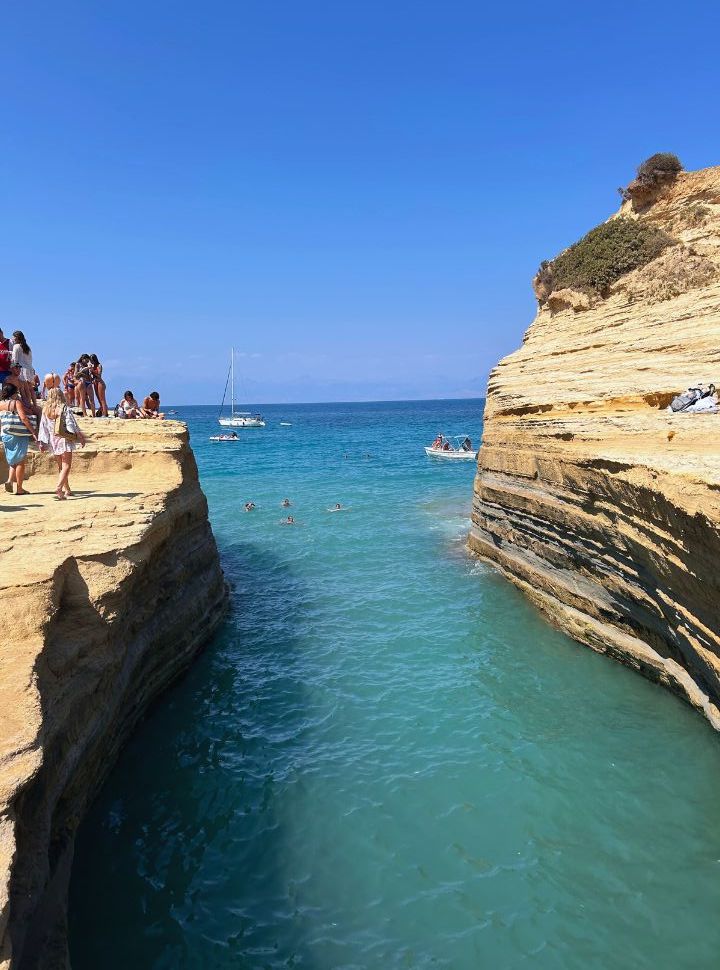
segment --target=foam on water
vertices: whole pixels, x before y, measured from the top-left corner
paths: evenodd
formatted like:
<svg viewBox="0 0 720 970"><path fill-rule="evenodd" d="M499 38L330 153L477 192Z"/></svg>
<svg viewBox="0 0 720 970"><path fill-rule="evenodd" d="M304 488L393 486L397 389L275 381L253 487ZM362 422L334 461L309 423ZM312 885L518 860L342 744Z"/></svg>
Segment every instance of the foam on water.
<svg viewBox="0 0 720 970"><path fill-rule="evenodd" d="M71 951L75 970L142 968L449 968L712 967L720 944L718 921L720 747L707 725L675 698L550 629L514 589L464 552L474 467L428 460L421 449L438 431L479 436L479 402L428 403L266 408L267 429L243 431L240 445L207 442L215 426L213 409L185 409L233 598L232 614L211 647L139 728L80 831L71 894ZM291 498L298 528L281 527L283 497ZM337 501L352 508L337 516L324 511ZM251 498L257 511L241 512Z"/></svg>

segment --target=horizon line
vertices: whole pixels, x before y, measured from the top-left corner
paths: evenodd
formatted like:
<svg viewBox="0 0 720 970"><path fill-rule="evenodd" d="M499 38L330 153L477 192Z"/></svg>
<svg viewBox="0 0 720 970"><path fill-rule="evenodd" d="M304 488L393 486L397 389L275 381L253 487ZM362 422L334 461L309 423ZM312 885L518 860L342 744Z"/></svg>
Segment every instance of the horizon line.
<svg viewBox="0 0 720 970"><path fill-rule="evenodd" d="M250 409L244 413L250 413L254 408L272 406L304 406L330 404L380 404L401 403L462 402L468 403L487 400L485 395L480 397L442 398L408 398L386 399L340 400L308 401L297 401L293 402L273 401L260 402L252 406L243 402L243 409ZM184 403L186 404L169 403L167 407L219 407L215 402L196 404ZM225 408L230 407L225 404Z"/></svg>

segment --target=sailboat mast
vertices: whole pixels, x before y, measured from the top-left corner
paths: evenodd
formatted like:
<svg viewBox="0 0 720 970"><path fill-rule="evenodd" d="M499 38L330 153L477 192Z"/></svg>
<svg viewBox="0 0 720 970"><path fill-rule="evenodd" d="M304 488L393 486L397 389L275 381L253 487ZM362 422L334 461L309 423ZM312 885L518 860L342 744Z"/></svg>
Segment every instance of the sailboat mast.
<svg viewBox="0 0 720 970"><path fill-rule="evenodd" d="M235 417L234 416L234 405L235 401L234 392L234 348L231 348L231 416Z"/></svg>

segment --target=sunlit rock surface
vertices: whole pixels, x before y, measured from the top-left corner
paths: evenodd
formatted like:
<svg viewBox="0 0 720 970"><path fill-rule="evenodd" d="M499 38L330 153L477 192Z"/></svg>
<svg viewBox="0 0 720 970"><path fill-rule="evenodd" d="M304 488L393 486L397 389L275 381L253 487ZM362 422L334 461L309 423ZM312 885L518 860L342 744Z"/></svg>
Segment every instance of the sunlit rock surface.
<svg viewBox="0 0 720 970"><path fill-rule="evenodd" d="M470 548L495 565L536 603L550 621L580 641L623 662L679 693L720 729L720 415L670 414L664 409L673 396L695 382L720 382L720 167L682 174L637 212L628 201L621 214L658 224L679 242L650 264L618 280L607 297L584 300L567 291L545 299L519 350L497 364L489 379L483 442L477 464Z"/></svg>

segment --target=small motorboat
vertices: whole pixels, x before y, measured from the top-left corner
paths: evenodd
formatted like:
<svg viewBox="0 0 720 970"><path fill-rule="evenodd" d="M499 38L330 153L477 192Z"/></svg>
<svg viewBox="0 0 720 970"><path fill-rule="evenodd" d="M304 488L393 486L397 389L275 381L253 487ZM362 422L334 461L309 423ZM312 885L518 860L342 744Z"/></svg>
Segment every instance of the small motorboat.
<svg viewBox="0 0 720 970"><path fill-rule="evenodd" d="M451 439L443 435L438 435L431 445L424 448L427 457L455 460L477 460L477 450L473 450L471 439L466 435L453 436Z"/></svg>
<svg viewBox="0 0 720 970"><path fill-rule="evenodd" d="M284 421L280 421L282 422L279 422L280 426L287 427L291 427L292 425L292 423Z"/></svg>
<svg viewBox="0 0 720 970"><path fill-rule="evenodd" d="M235 432L228 434L223 434L213 435L209 437L209 440L214 441L225 441L236 442L240 440L239 436Z"/></svg>

